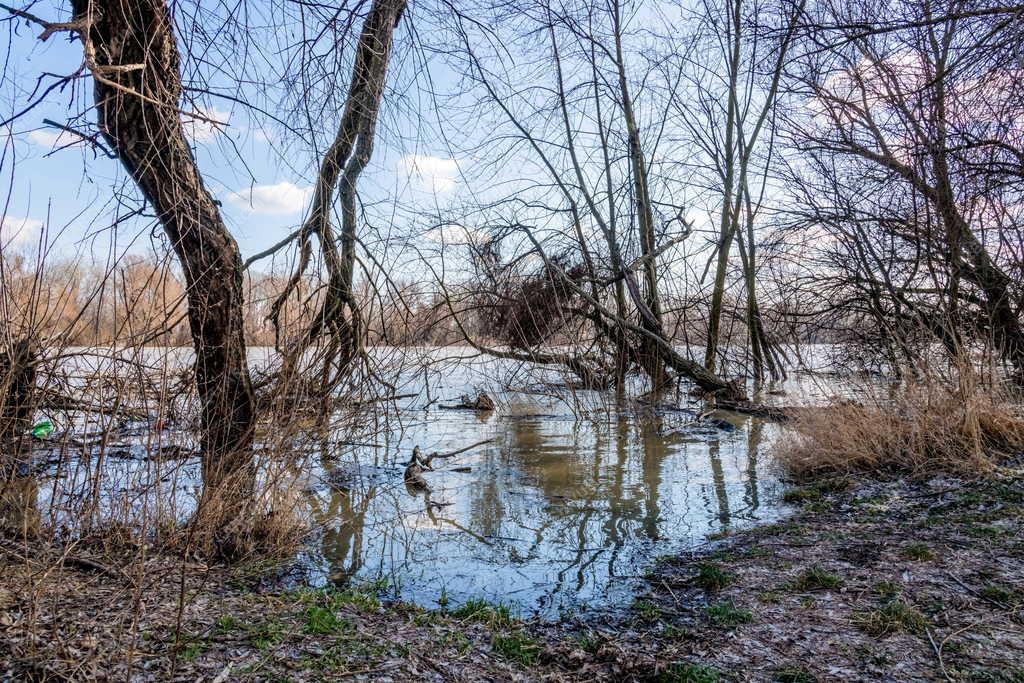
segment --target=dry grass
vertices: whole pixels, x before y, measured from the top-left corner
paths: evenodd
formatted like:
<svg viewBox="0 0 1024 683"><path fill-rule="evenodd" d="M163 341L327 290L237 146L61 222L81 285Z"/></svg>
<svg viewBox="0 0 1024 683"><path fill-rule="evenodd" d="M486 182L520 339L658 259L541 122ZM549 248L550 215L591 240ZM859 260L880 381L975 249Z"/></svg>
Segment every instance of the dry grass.
<svg viewBox="0 0 1024 683"><path fill-rule="evenodd" d="M867 471L894 471L917 474L941 471L964 475L988 472L1010 457L1024 450L1024 423L1020 408L1004 385L987 380L967 364L960 364L960 368L947 377L929 373L887 390L875 389L858 402L840 402L823 409L801 411L788 424L787 435L778 441L774 451L778 461L796 477L815 477L836 472Z"/></svg>

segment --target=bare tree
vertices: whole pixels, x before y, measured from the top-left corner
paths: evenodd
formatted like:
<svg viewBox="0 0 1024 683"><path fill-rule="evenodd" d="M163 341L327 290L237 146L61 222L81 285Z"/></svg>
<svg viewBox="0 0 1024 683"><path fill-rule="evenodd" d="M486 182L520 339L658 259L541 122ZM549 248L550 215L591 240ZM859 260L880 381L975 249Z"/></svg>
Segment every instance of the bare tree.
<svg viewBox="0 0 1024 683"><path fill-rule="evenodd" d="M529 159L546 178L527 199L525 192L486 208L488 212L529 213L532 220L513 218L470 225L491 235L489 251L496 254L495 243L513 249L507 265L517 268L532 253L544 268L529 277L572 295L546 299L544 309L536 297L522 303L533 311L545 310L558 300L564 304L560 316L583 353L570 358L577 371L589 363L588 377L613 367L620 389L627 366L639 367L657 392L670 384L669 368L709 392L736 397L742 390L678 352L664 324L662 278L658 264L691 234L681 206L654 199L651 172L665 118L640 121L637 103L643 96L633 91L637 76L631 75L625 44L630 35L625 23L623 3L616 1L601 7L586 5L562 6L544 2L521 3L513 15L522 28L523 48L544 56L553 81L546 89L520 87L493 69L478 47L484 41L470 36L470 26L480 29L480 17L467 18L457 11L454 29L461 43L459 63L510 129L510 139L521 143ZM523 354L524 360L542 357L548 362L559 360L539 347L542 337ZM519 294L548 290L524 282ZM565 228L540 230L539 222L563 223ZM658 74L652 67L638 81L645 83ZM512 292L494 292L494 299L507 302ZM546 45L533 45L533 37L543 35ZM661 85L670 92L676 82L670 78ZM537 92L552 93L548 99L535 98ZM647 110L665 111L648 102ZM498 156L513 154L504 148Z"/></svg>
<svg viewBox="0 0 1024 683"><path fill-rule="evenodd" d="M326 392L335 385L350 363L361 351L364 331L360 313L353 291L353 282L357 240L357 181L372 156L378 116L385 84L395 28L406 7L406 0L375 0L366 17L358 44L345 108L333 142L321 160L310 211L297 236L300 252L298 266L271 308L270 319L278 328L281 309L309 267L313 253L312 242L314 236L319 242L328 277L320 309L285 354L285 377L291 372L304 351L320 337L327 336L329 347L323 361ZM341 225L340 244L335 234L331 218L336 190L341 204ZM336 370L333 375L328 372L332 365ZM275 247L281 249L290 239Z"/></svg>
<svg viewBox="0 0 1024 683"><path fill-rule="evenodd" d="M828 267L806 281L831 282L851 303L851 310L863 310L889 349L889 358L916 357L924 347L911 343L910 328L925 330L952 354L961 354L970 340L992 343L1020 382L1024 376L1024 331L1020 319L1022 294L1018 285L1024 264L1019 247L1024 221L1019 209L1022 186L1019 165L1024 156L1024 140L1017 122L1020 116L1020 7L987 8L973 2L959 1L937 6L927 2L908 4L887 23L878 23L873 3L823 4L803 20L802 54L788 68L791 94L805 103L789 117L806 160L791 186L799 198L798 224L830 235L822 244L832 255Z"/></svg>
<svg viewBox="0 0 1024 683"><path fill-rule="evenodd" d="M179 108L181 99L180 60L169 9L163 0L145 0L129 3L112 0L72 0L73 20L66 24L46 24L42 38L62 29L75 32L81 40L86 64L92 75L99 130L153 207L182 266L186 284L189 320L195 354L195 377L202 405L201 438L203 453L204 504L199 510L212 510L216 529L229 523L252 496L256 476L251 450L255 417L253 390L248 371L242 321L242 270L238 249L200 175L183 129Z"/></svg>
<svg viewBox="0 0 1024 683"><path fill-rule="evenodd" d="M698 53L701 62L693 64L696 97L701 101L700 106L678 101L677 109L702 150L711 158L720 181L721 201L719 228L714 251L714 271L704 363L708 369L715 370L719 349L724 303L733 242L738 243L746 292L746 324L755 381L764 379L765 369L776 379L784 374L782 358L765 329L758 302L756 222L763 206L771 164L771 143L766 154L755 156L760 150L762 134L774 135L769 129L775 112L782 73L804 2L780 9L781 27L771 27L771 9L741 0L735 0L723 8L704 2L702 19L708 26L706 33L717 47L718 58L703 51ZM767 34L762 40L747 36L748 32ZM779 37L771 36L773 30L778 31Z"/></svg>

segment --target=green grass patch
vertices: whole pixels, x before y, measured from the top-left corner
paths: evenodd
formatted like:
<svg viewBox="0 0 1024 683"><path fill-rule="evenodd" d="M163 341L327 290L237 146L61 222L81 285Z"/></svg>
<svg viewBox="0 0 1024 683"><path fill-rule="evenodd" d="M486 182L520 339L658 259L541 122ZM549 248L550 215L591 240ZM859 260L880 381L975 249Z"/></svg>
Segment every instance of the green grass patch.
<svg viewBox="0 0 1024 683"><path fill-rule="evenodd" d="M224 615L218 619L215 628L215 632L217 635L221 635L229 633L239 628L240 624L239 620L232 615Z"/></svg>
<svg viewBox="0 0 1024 683"><path fill-rule="evenodd" d="M505 634L493 634L492 639L492 647L499 655L524 667L529 667L538 662L542 651L541 646L532 638L518 631Z"/></svg>
<svg viewBox="0 0 1024 683"><path fill-rule="evenodd" d="M817 683L817 679L814 675L804 668L799 666L790 666L779 669L775 672L772 679L774 683Z"/></svg>
<svg viewBox="0 0 1024 683"><path fill-rule="evenodd" d="M331 610L323 607L315 606L311 606L306 609L305 614L306 621L302 630L307 634L320 635L334 635L342 632L350 625L340 618Z"/></svg>
<svg viewBox="0 0 1024 683"><path fill-rule="evenodd" d="M916 542L904 547L901 552L902 559L917 561L930 561L935 558L935 554L927 544Z"/></svg>
<svg viewBox="0 0 1024 683"><path fill-rule="evenodd" d="M662 613L660 608L654 603L648 600L635 600L632 606L632 611L643 621L649 623L656 621L661 617Z"/></svg>
<svg viewBox="0 0 1024 683"><path fill-rule="evenodd" d="M1015 669L1007 671L998 671L987 669L972 669L965 671L954 670L953 672L957 679L971 683L1024 683L1024 669Z"/></svg>
<svg viewBox="0 0 1024 683"><path fill-rule="evenodd" d="M437 624L441 619L441 613L435 611L419 609L413 612L412 617L412 623L416 626L429 626Z"/></svg>
<svg viewBox="0 0 1024 683"><path fill-rule="evenodd" d="M590 631L583 633L577 634L574 638L578 647L585 652L592 654L596 654L600 648L601 644L601 640L597 635Z"/></svg>
<svg viewBox="0 0 1024 683"><path fill-rule="evenodd" d="M488 624L492 629L511 625L513 621L509 606L500 603L492 604L485 600L476 599L470 600L451 611L451 616L463 620Z"/></svg>
<svg viewBox="0 0 1024 683"><path fill-rule="evenodd" d="M798 504L819 500L823 494L812 488L799 488L787 489L783 494L782 499L785 503Z"/></svg>
<svg viewBox="0 0 1024 683"><path fill-rule="evenodd" d="M742 624L753 622L753 614L748 610L737 608L732 601L726 601L714 605L708 606L705 611L708 616L715 625L724 628L734 628Z"/></svg>
<svg viewBox="0 0 1024 683"><path fill-rule="evenodd" d="M793 504L801 504L821 501L826 495L838 493L848 490L853 485L849 479L838 477L819 481L807 486L793 488L784 492L782 501Z"/></svg>
<svg viewBox="0 0 1024 683"><path fill-rule="evenodd" d="M181 651L183 660L187 662L191 662L198 658L207 648L209 644L206 640L191 640L182 647Z"/></svg>
<svg viewBox="0 0 1024 683"><path fill-rule="evenodd" d="M447 631L442 639L442 644L446 646L451 646L455 648L460 655L464 655L472 649L472 643L466 635L457 631Z"/></svg>
<svg viewBox="0 0 1024 683"><path fill-rule="evenodd" d="M874 587L880 598L884 602L890 601L896 598L900 593L900 586L893 581L879 581Z"/></svg>
<svg viewBox="0 0 1024 683"><path fill-rule="evenodd" d="M696 585L708 592L716 592L722 590L732 582L733 577L716 564L710 563L703 563L698 566L698 574L695 580Z"/></svg>
<svg viewBox="0 0 1024 683"><path fill-rule="evenodd" d="M842 578L835 574L830 572L819 566L815 565L801 572L788 586L791 590L801 591L824 590L836 589L842 586L843 582Z"/></svg>
<svg viewBox="0 0 1024 683"><path fill-rule="evenodd" d="M351 661L347 646L342 643L335 643L328 648L312 662L316 669L323 671L331 671L339 669L348 665Z"/></svg>
<svg viewBox="0 0 1024 683"><path fill-rule="evenodd" d="M381 606L380 600L374 592L360 588L350 588L328 591L327 596L328 604L335 609L340 609L346 606L350 606L365 612L374 612L379 610Z"/></svg>
<svg viewBox="0 0 1024 683"><path fill-rule="evenodd" d="M1021 603L1021 597L1019 593L1012 589L998 584L988 584L979 591L979 595L986 600L998 604L1002 607L1007 609L1015 607Z"/></svg>
<svg viewBox="0 0 1024 683"><path fill-rule="evenodd" d="M685 662L678 662L672 664L655 678L656 683L718 683L720 676L719 672L709 666Z"/></svg>
<svg viewBox="0 0 1024 683"><path fill-rule="evenodd" d="M285 634L285 627L281 622L275 621L269 621L261 624L245 627L251 641L255 647L261 651L264 651L278 644L283 641Z"/></svg>
<svg viewBox="0 0 1024 683"><path fill-rule="evenodd" d="M904 632L919 635L925 633L927 621L924 615L910 604L902 600L892 600L880 608L855 615L854 620L855 625L869 635L878 638L897 633Z"/></svg>
<svg viewBox="0 0 1024 683"><path fill-rule="evenodd" d="M968 523L963 528L964 533L971 537L993 539L1000 538L1009 535L1010 531L1006 528L988 524L980 524Z"/></svg>

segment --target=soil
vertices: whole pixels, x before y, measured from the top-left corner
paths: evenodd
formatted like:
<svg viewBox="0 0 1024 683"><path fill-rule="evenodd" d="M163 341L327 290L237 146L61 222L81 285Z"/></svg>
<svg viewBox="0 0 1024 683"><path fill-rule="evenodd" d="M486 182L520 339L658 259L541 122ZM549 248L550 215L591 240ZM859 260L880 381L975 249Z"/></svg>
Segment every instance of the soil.
<svg viewBox="0 0 1024 683"><path fill-rule="evenodd" d="M482 603L429 610L379 599L385 587L369 585L339 589L282 589L267 579L275 571L265 565L211 566L160 555L126 558L87 544L40 547L9 538L0 542L0 680L196 680L589 681L1024 681L1024 470L1008 470L974 481L955 479L824 480L790 490L786 497L801 509L787 521L715 540L691 554L657 559L640 594L614 617L571 616L558 623L520 621L504 607Z"/></svg>

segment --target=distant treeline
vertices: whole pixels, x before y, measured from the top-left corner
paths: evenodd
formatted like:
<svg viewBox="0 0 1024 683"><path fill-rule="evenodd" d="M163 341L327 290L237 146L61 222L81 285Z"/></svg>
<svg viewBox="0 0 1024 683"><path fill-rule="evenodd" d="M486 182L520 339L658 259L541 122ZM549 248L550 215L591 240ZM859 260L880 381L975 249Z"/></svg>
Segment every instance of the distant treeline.
<svg viewBox="0 0 1024 683"><path fill-rule="evenodd" d="M8 304L13 306L20 320L32 320L42 338L69 345L141 344L151 346L191 346L183 277L167 260L155 256L128 255L112 266L86 265L64 258L37 258L26 251L7 250L0 258L6 273ZM465 333L474 339L499 344L509 342L509 332L496 327L492 308L480 302L479 282L470 282L461 287L449 287L446 294L430 283L392 281L385 287L373 287L364 282L357 286L357 295L364 309L368 343L398 346L465 344ZM246 341L251 346L274 346L277 332L269 317L273 302L284 289L287 276L249 271L244 274L245 299L243 313ZM690 300L669 299L666 317L681 344L704 344L708 324L702 314L707 305L706 297ZM281 339L295 333L307 312L317 307L319 297L310 280L302 280L281 310ZM815 342L840 340L842 334L802 329L788 322L799 317L782 310L765 311L776 335L794 341ZM723 328L723 337L743 343L746 332L743 316L733 316ZM551 346L576 344L572 330L561 327L545 341ZM448 306L461 301L457 323ZM729 310L739 310L740 301L730 302Z"/></svg>

